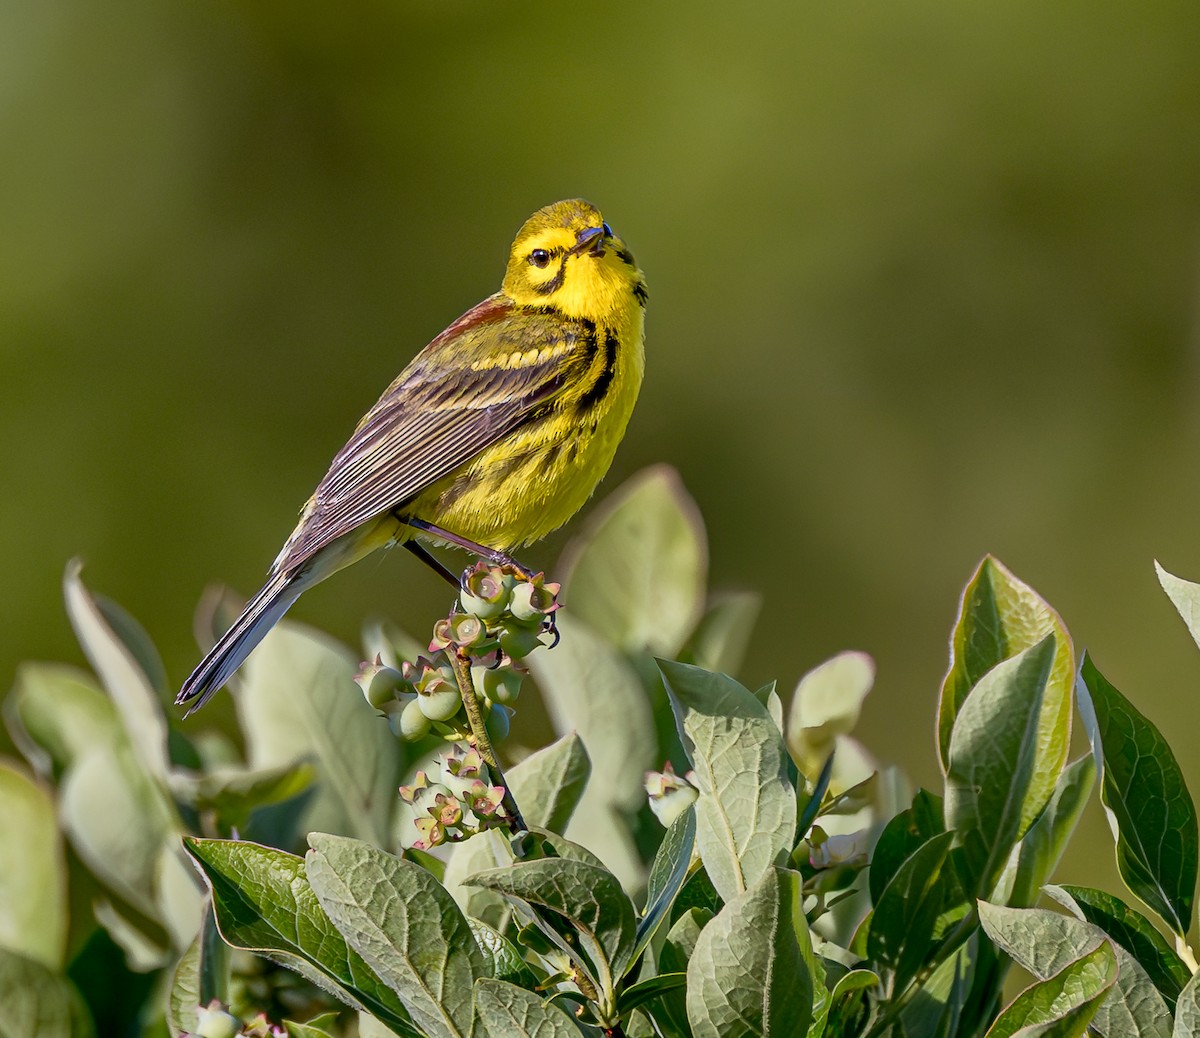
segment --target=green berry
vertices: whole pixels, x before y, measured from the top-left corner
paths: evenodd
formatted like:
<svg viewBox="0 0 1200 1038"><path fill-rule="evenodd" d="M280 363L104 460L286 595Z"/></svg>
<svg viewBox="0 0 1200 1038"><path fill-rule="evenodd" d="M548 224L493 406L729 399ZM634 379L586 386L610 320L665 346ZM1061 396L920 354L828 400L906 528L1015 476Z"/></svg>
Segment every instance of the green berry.
<svg viewBox="0 0 1200 1038"><path fill-rule="evenodd" d="M540 637L540 628L529 629L517 628L509 628L501 632L500 639L500 646L503 652L512 659L521 659L528 655L533 649L541 645Z"/></svg>
<svg viewBox="0 0 1200 1038"><path fill-rule="evenodd" d="M399 719L400 734L405 738L411 741L415 741L428 733L431 726L430 718L425 714L421 702L424 697L416 696L401 711Z"/></svg>
<svg viewBox="0 0 1200 1038"><path fill-rule="evenodd" d="M456 715L461 705L461 698L457 689L440 682L438 687L430 693L418 695L416 702L419 704L419 708L426 718L431 721L448 721Z"/></svg>
<svg viewBox="0 0 1200 1038"><path fill-rule="evenodd" d="M485 726L491 739L496 742L502 741L508 736L510 728L510 711L503 706L495 706L488 715Z"/></svg>
<svg viewBox="0 0 1200 1038"><path fill-rule="evenodd" d="M493 702L509 705L515 702L519 696L523 674L509 667L488 668L484 667L474 667L472 671L473 680L477 691Z"/></svg>

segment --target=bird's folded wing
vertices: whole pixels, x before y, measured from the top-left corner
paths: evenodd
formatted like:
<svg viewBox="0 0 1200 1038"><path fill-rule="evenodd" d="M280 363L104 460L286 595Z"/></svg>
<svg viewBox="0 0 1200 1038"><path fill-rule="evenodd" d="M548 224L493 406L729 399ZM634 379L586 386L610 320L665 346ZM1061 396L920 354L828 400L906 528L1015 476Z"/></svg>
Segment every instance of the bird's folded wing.
<svg viewBox="0 0 1200 1038"><path fill-rule="evenodd" d="M587 330L552 314L515 310L503 296L494 296L475 307L443 332L413 360L360 422L349 442L341 450L304 510L300 523L275 563L274 572L294 568L335 539L405 503L529 419L531 415L563 389L587 362Z"/></svg>

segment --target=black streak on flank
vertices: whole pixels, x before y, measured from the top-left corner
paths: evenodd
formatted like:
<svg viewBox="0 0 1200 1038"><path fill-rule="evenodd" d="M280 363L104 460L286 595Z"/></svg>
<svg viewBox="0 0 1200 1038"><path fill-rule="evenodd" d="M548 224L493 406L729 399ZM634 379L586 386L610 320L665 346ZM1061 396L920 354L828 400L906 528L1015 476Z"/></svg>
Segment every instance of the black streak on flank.
<svg viewBox="0 0 1200 1038"><path fill-rule="evenodd" d="M646 307L648 296L646 285L640 281L633 287L633 293L639 304L642 308Z"/></svg>
<svg viewBox="0 0 1200 1038"><path fill-rule="evenodd" d="M602 345L604 352L604 366L591 385L581 397L578 406L581 411L587 411L600 402L605 396L615 375L619 341L614 333L607 331L598 332L602 339L597 343L597 335L593 325L589 339L589 353L593 354L598 345Z"/></svg>

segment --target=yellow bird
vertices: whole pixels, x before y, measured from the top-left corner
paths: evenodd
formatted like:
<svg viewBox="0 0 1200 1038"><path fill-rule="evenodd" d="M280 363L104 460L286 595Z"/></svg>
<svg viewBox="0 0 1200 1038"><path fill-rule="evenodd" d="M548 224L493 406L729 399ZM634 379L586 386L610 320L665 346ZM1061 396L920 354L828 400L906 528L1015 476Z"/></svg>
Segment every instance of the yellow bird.
<svg viewBox="0 0 1200 1038"><path fill-rule="evenodd" d="M501 290L470 309L418 353L363 418L300 513L300 520L270 570L265 584L182 686L175 703L195 701L191 714L220 689L304 590L380 547L400 543L451 580L457 581L420 543L453 544L492 562L515 564L508 552L541 538L567 521L586 501L608 469L630 418L643 377L645 280L630 252L591 203L573 198L542 208L526 221L513 242Z"/></svg>

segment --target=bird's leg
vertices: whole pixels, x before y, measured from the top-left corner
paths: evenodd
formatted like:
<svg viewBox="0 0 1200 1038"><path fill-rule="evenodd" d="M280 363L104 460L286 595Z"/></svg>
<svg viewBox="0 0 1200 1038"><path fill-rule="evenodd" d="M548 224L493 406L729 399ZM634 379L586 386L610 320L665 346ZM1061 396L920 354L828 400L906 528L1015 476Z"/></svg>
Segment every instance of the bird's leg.
<svg viewBox="0 0 1200 1038"><path fill-rule="evenodd" d="M398 521L414 529L452 544L493 564L511 567L523 580L531 581L536 574L505 552L482 545L423 520L393 513ZM460 588L465 586L462 579L457 577L418 542L406 539L404 546L452 584ZM544 629L552 635L551 649L557 645L561 637L552 612L544 621Z"/></svg>
<svg viewBox="0 0 1200 1038"><path fill-rule="evenodd" d="M415 556L431 568L435 572L457 589L461 587L461 578L446 566L422 545L414 540L403 541L403 546Z"/></svg>
<svg viewBox="0 0 1200 1038"><path fill-rule="evenodd" d="M524 566L506 552L479 544L459 535L422 520L409 516L399 517L400 521L412 528L456 546L476 556L496 565L512 567L522 579L531 580L535 574L532 570Z"/></svg>

